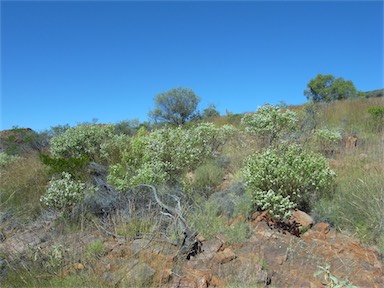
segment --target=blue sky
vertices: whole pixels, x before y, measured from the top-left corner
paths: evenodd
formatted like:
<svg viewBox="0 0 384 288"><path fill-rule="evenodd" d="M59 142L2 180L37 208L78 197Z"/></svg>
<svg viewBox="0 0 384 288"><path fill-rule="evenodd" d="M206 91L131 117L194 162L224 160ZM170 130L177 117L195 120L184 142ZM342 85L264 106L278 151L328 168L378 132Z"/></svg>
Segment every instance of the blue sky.
<svg viewBox="0 0 384 288"><path fill-rule="evenodd" d="M303 93L308 82L318 74L330 74L353 81L358 90L367 91L383 88L383 1L322 1L269 1L235 1L155 2L107 1L1 1L1 130L15 127L29 127L38 131L65 124L73 125L97 118L99 123L112 123L135 118L147 122L148 112L154 108L154 96L177 86L192 88L201 99L200 110L213 103L224 116L227 111L235 113L249 112L266 103L277 104L282 101L288 104L300 104L307 101Z"/></svg>

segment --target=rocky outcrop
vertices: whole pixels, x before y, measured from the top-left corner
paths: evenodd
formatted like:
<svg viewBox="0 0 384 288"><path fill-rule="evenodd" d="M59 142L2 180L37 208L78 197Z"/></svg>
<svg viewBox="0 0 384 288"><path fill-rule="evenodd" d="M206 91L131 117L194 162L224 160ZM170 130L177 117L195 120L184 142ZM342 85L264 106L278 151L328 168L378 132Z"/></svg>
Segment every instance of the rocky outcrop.
<svg viewBox="0 0 384 288"><path fill-rule="evenodd" d="M34 224L27 229L9 230L5 224L3 233L7 236L0 244L0 255L10 255L13 257L0 259L0 275L6 275L4 264L17 255L27 255L30 247L38 247L45 256L58 242L72 253L67 261L73 261L62 269L62 277L82 273L94 273L100 277L100 282L117 287L145 286L154 287L226 287L230 286L251 287L271 286L272 287L324 287L327 283L323 276L313 276L320 268L329 265L331 274L341 280L348 280L354 285L360 287L384 287L383 262L375 247L365 247L350 236L336 232L326 223L316 223L307 231L298 237L286 232L273 229L261 214L249 223L250 229L250 238L240 243L228 244L219 235L209 240L197 237L202 244L202 251L188 260L178 257L178 247L157 237L148 237L140 239L128 239L115 238L105 234L102 230L92 229L67 235L59 232L51 220L47 219ZM101 240L106 252L92 259L81 257L84 250L95 240Z"/></svg>

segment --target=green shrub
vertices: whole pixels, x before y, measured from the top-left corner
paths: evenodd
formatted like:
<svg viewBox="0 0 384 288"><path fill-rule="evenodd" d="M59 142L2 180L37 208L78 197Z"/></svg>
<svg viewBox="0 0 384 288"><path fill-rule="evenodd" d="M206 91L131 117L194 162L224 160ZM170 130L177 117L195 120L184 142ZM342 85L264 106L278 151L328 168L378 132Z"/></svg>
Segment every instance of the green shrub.
<svg viewBox="0 0 384 288"><path fill-rule="evenodd" d="M192 185L197 191L203 192L204 195L209 196L222 181L224 176L225 172L224 168L220 167L214 160L210 160L197 168L195 171L193 180Z"/></svg>
<svg viewBox="0 0 384 288"><path fill-rule="evenodd" d="M90 242L86 247L85 251L85 255L87 259L99 258L104 255L104 254L106 250L104 243L99 239L98 239Z"/></svg>
<svg viewBox="0 0 384 288"><path fill-rule="evenodd" d="M271 217L277 219L288 219L291 215L291 209L296 208L296 203L290 201L290 197L288 196L284 197L280 194L278 194L272 190L265 191L259 190L260 191L255 190L252 194L253 198L252 200L256 206L261 210L264 211L268 210Z"/></svg>
<svg viewBox="0 0 384 288"><path fill-rule="evenodd" d="M230 126L225 126L218 128L210 123L205 123L187 129L180 127L173 128L169 127L156 130L151 133L140 131L131 139L122 153L120 162L110 166L109 170L108 181L120 190L124 190L131 186L141 183L156 184L164 184L177 182L183 173L191 171L215 155L220 148L235 130Z"/></svg>
<svg viewBox="0 0 384 288"><path fill-rule="evenodd" d="M113 165L119 163L121 159L123 154L130 150L132 137L127 135L122 134L120 135L114 135L110 138L100 145L100 156L104 162L110 165Z"/></svg>
<svg viewBox="0 0 384 288"><path fill-rule="evenodd" d="M66 172L62 172L61 176L62 177L58 179L54 178L50 181L46 192L41 198L41 202L46 206L60 210L66 210L72 207L77 204L83 199L86 187L86 184L80 181L77 181L73 179L72 175Z"/></svg>
<svg viewBox="0 0 384 288"><path fill-rule="evenodd" d="M239 222L225 228L224 233L225 240L227 241L229 245L235 243L240 243L246 241L250 236L250 231L249 224L246 222Z"/></svg>
<svg viewBox="0 0 384 288"><path fill-rule="evenodd" d="M50 151L53 157L58 158L78 158L87 157L89 160L98 162L100 159L100 146L108 139L112 137L114 129L111 125L84 124L71 128L67 129L64 133L51 139L50 144Z"/></svg>
<svg viewBox="0 0 384 288"><path fill-rule="evenodd" d="M315 134L315 138L317 146L320 152L326 155L332 154L335 152L336 146L340 143L342 139L342 135L337 131L328 129L324 128L326 129L322 129L316 130Z"/></svg>
<svg viewBox="0 0 384 288"><path fill-rule="evenodd" d="M41 154L39 155L41 162L49 167L49 171L51 175L61 174L63 172L69 173L77 178L84 178L87 166L89 162L88 157L72 158L55 158L50 156L46 154Z"/></svg>
<svg viewBox="0 0 384 288"><path fill-rule="evenodd" d="M287 109L284 113L279 106L275 106L267 104L267 105L262 106L254 113L245 114L241 120L241 122L247 132L250 132L260 136L269 138L269 143L272 144L276 142L282 135L284 133L293 131L297 128L297 124L298 118L295 112Z"/></svg>
<svg viewBox="0 0 384 288"><path fill-rule="evenodd" d="M328 166L327 160L319 154L304 151L302 148L296 145L278 147L276 148L270 148L250 156L245 160L245 167L243 171L247 190L251 195L253 202L258 209L270 205L277 208L278 215L284 211L283 206L287 209L295 203L299 209L306 211L310 210L315 200L323 196L329 195L333 185L335 174ZM272 203L267 204L267 199L271 199Z"/></svg>
<svg viewBox="0 0 384 288"><path fill-rule="evenodd" d="M147 234L150 233L154 226L153 219L145 219L133 218L120 224L115 227L116 234L118 235L130 237L136 237L139 235Z"/></svg>
<svg viewBox="0 0 384 288"><path fill-rule="evenodd" d="M336 193L332 199L325 199L316 204L315 210L315 214L321 221L325 220L344 230L348 230L358 236L362 242L377 245L382 254L384 251L384 224L383 220L384 210L384 178L382 177L384 170L382 169L367 171L361 168L354 167L344 171L345 175L340 175L337 179Z"/></svg>
<svg viewBox="0 0 384 288"><path fill-rule="evenodd" d="M4 168L9 164L16 160L20 159L20 157L15 155L10 155L6 153L2 152L0 154L0 168ZM1 170L0 172L1 174Z"/></svg>
<svg viewBox="0 0 384 288"><path fill-rule="evenodd" d="M367 110L371 117L372 129L375 133L376 131L378 132L382 131L384 126L384 106L374 106L376 107L371 107Z"/></svg>
<svg viewBox="0 0 384 288"><path fill-rule="evenodd" d="M219 234L221 234L228 243L230 244L242 242L249 238L250 234L249 226L247 222L241 222L235 223L229 226L227 223L228 219L225 215L220 215L219 206L213 201L205 201L202 206L198 208L189 215L188 221L196 231L207 239L211 239Z"/></svg>

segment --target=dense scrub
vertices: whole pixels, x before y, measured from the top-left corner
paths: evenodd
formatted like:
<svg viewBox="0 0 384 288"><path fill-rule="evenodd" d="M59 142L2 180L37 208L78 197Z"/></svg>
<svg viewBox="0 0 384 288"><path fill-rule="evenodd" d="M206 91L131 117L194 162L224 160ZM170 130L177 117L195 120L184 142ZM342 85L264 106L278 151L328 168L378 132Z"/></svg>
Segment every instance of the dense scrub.
<svg viewBox="0 0 384 288"><path fill-rule="evenodd" d="M215 118L210 122L189 123L178 127L141 126L136 123L134 129L122 129L121 123L114 125L82 124L75 127L68 127L59 133L48 133L39 136L49 135L49 149L36 153L0 153L1 190L0 194L1 220L13 216L15 221L25 222L35 219L52 209L64 216L59 222L70 231L94 225L96 217L106 217L86 209L88 199L97 199L98 203L113 199L115 209L119 201L131 201L139 199L153 203L157 202L142 190L133 189L137 184L152 184L162 188L160 196L169 207L176 207L194 229L207 239L219 233L230 243L240 242L249 237L248 227L245 221L228 226L227 222L237 216L245 219L257 210L269 210L271 217L284 221L288 219L292 208L299 208L313 215L316 220L327 221L340 230L357 234L364 243L375 244L384 253L383 225L382 220L383 211L384 137L381 123L383 106L380 98L368 98L315 104L297 107L281 107L266 105L253 113ZM154 234L165 227L158 207L153 212L132 217L125 210L120 212L115 232L125 235ZM98 163L103 171L102 186L98 186L90 163ZM177 225L168 219L166 234L171 238L179 238ZM82 257L97 258L97 252L104 250L97 242ZM347 137L351 135L357 139L357 146L346 148Z"/></svg>

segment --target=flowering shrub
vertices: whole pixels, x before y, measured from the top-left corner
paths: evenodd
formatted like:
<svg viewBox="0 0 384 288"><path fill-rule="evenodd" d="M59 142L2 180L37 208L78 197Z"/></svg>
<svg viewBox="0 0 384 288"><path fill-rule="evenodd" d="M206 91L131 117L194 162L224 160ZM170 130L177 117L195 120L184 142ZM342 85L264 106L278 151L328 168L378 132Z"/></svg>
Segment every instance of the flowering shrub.
<svg viewBox="0 0 384 288"><path fill-rule="evenodd" d="M73 206L83 199L86 187L86 184L80 181L75 181L71 175L66 172L62 172L60 179L52 179L49 183L46 193L41 197L40 201L45 205L49 207L61 210L67 209Z"/></svg>
<svg viewBox="0 0 384 288"><path fill-rule="evenodd" d="M334 182L335 173L328 167L327 160L322 155L305 151L300 147L296 145L291 145L278 148L270 148L250 156L245 160L245 167L243 171L247 189L251 196L256 207L260 209L265 206L268 199L273 199L273 202L268 205L282 205L288 207L293 205L289 203L295 203L298 208L307 211L311 209L311 203L318 198L326 195L331 192L331 189ZM280 198L273 198L278 196Z"/></svg>
<svg viewBox="0 0 384 288"><path fill-rule="evenodd" d="M342 139L342 135L337 131L332 130L328 129L318 129L320 130L316 130L315 135L316 142L321 153L322 152L327 154L330 152L334 151L335 147Z"/></svg>
<svg viewBox="0 0 384 288"><path fill-rule="evenodd" d="M288 219L291 215L291 209L295 208L296 204L290 201L290 197L288 196L284 197L280 194L276 194L273 190L265 191L257 191L257 190L252 193L254 203L259 209L263 211L268 210L271 217L277 219Z"/></svg>
<svg viewBox="0 0 384 288"><path fill-rule="evenodd" d="M0 168L2 168L6 166L16 160L20 159L20 157L15 155L10 155L6 153L2 152L0 154Z"/></svg>
<svg viewBox="0 0 384 288"><path fill-rule="evenodd" d="M114 135L110 138L100 144L100 156L102 160L109 164L115 164L119 162L123 153L129 150L131 139L131 137L127 135L121 134L123 135Z"/></svg>
<svg viewBox="0 0 384 288"><path fill-rule="evenodd" d="M211 123L206 123L187 129L180 127L159 129L151 133L147 133L141 132L131 139L129 144L123 153L120 162L110 166L108 178L108 181L120 190L124 190L130 186L140 183L147 183L158 184L175 181L183 172L194 169L200 164L204 162L215 154L221 145L223 145L234 130L231 126L225 126L218 128Z"/></svg>
<svg viewBox="0 0 384 288"><path fill-rule="evenodd" d="M270 144L275 143L278 138L285 132L295 131L298 120L296 113L290 110L283 112L279 106L275 106L267 104L267 105L262 106L254 113L245 114L241 120L242 125L244 126L246 131L265 137L269 137L270 141Z"/></svg>
<svg viewBox="0 0 384 288"><path fill-rule="evenodd" d="M112 137L114 129L111 125L84 124L67 129L64 133L51 139L50 144L50 151L53 157L62 158L77 158L86 157L94 161L100 158L99 154L100 146L108 139Z"/></svg>

